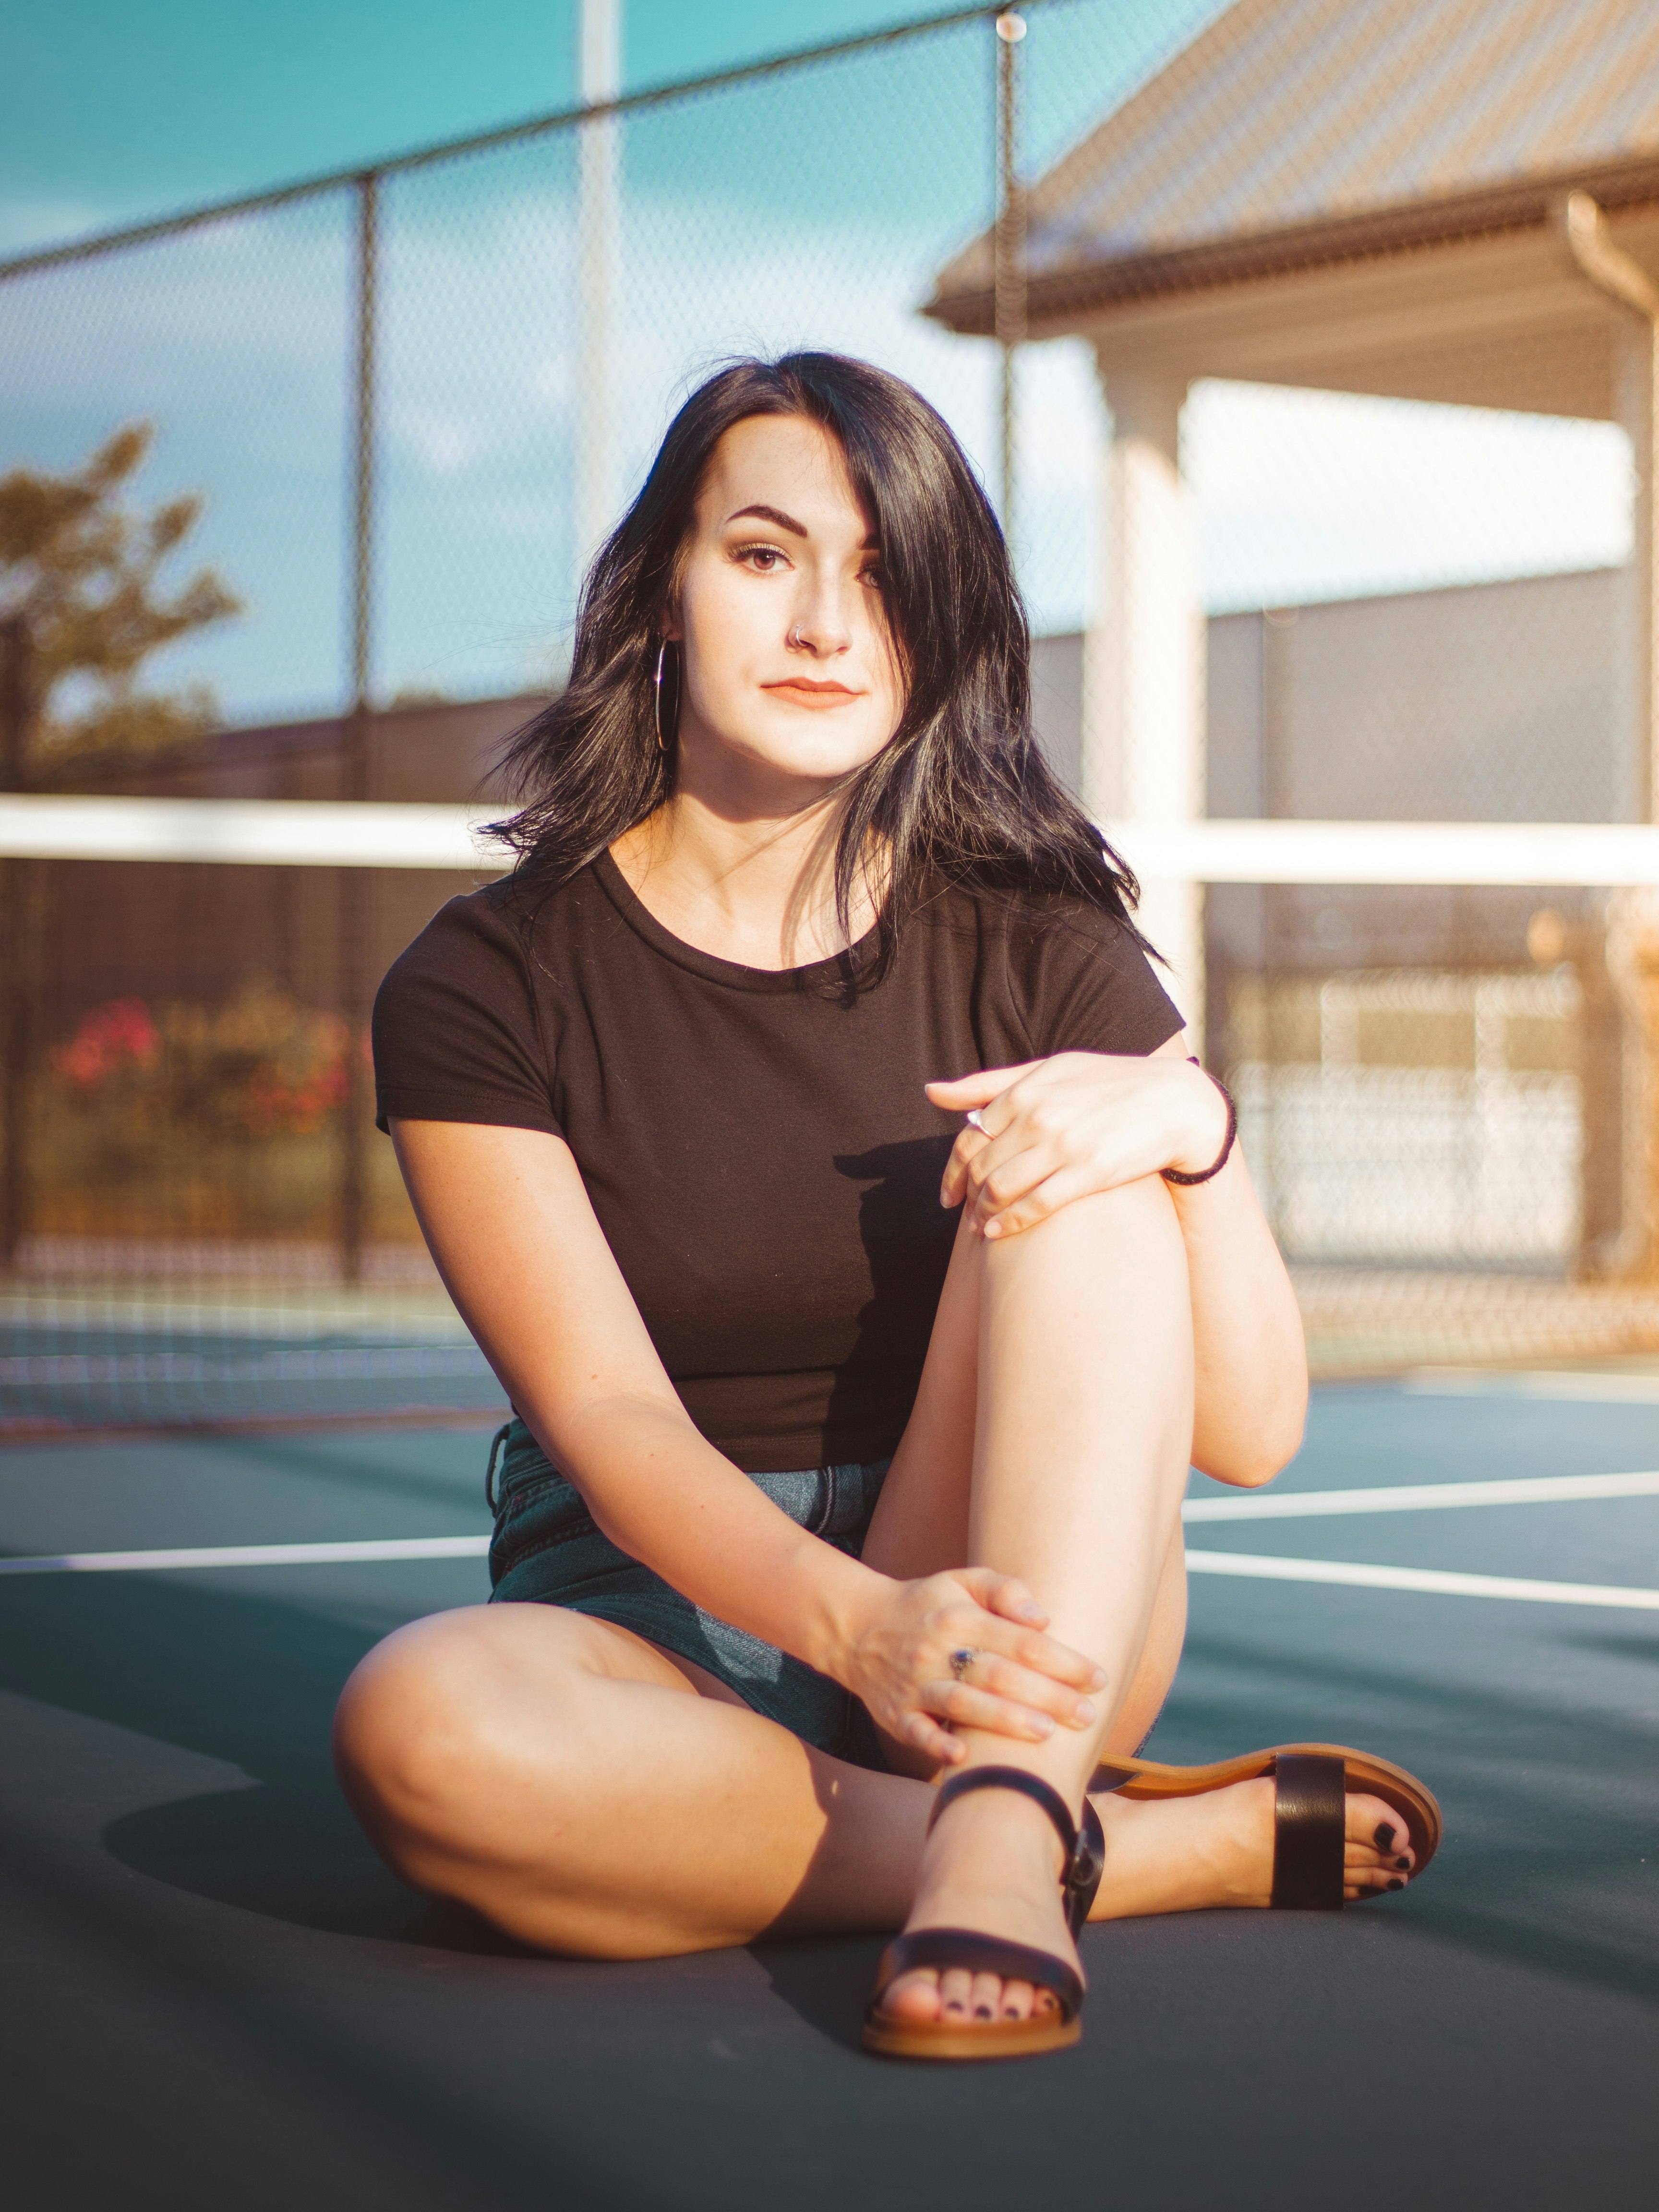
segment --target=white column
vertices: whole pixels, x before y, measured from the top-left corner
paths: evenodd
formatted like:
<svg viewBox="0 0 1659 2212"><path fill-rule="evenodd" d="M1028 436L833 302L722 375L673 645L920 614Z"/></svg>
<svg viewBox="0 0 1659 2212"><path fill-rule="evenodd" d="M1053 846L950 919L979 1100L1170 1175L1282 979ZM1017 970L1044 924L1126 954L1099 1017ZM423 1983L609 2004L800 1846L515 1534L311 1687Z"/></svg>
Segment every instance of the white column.
<svg viewBox="0 0 1659 2212"><path fill-rule="evenodd" d="M1613 413L1630 441L1632 476L1632 539L1631 561L1620 577L1623 599L1618 645L1626 771L1621 794L1630 820L1659 819L1659 763L1655 762L1659 728L1653 699L1659 656L1656 650L1656 505L1654 493L1656 409L1659 404L1655 325L1649 319L1621 314L1613 334Z"/></svg>
<svg viewBox="0 0 1659 2212"><path fill-rule="evenodd" d="M1655 694L1659 678L1659 556L1655 470L1659 445L1659 291L1647 270L1613 242L1594 198L1575 191L1556 204L1552 216L1571 265L1612 308L1613 374L1610 412L1629 437L1633 482L1632 556L1623 576L1616 653L1624 805L1633 819L1659 820L1659 719ZM1610 1273L1659 1276L1659 895L1650 889L1620 892L1608 903L1607 962L1626 1013L1624 1097L1621 1117L1623 1216L1619 1236L1601 1256Z"/></svg>
<svg viewBox="0 0 1659 2212"><path fill-rule="evenodd" d="M1115 430L1105 456L1100 599L1085 635L1081 777L1085 802L1133 866L1136 825L1183 823L1202 814L1205 802L1206 640L1194 503L1179 469L1178 433L1186 387L1181 381L1113 373L1104 378ZM1139 926L1169 964L1161 976L1201 1049L1204 1000L1203 888L1189 880L1144 878Z"/></svg>
<svg viewBox="0 0 1659 2212"><path fill-rule="evenodd" d="M614 117L586 121L580 129L578 232L580 337L576 372L575 522L578 583L597 547L617 520L611 397L619 258L618 191L618 126ZM602 104L619 97L621 88L621 0L580 0L579 94L585 105Z"/></svg>
<svg viewBox="0 0 1659 2212"><path fill-rule="evenodd" d="M1620 313L1613 331L1613 415L1630 439L1632 476L1631 558L1618 577L1620 599L1615 644L1623 802L1628 819L1659 819L1659 714L1656 714L1656 586L1659 573L1655 541L1656 409L1659 398L1655 324L1649 317ZM1659 1274L1659 1140L1654 1117L1659 1104L1659 895L1650 889L1616 892L1608 905L1607 963L1628 1017L1622 1126L1623 1206L1620 1234L1601 1261L1607 1272L1620 1276Z"/></svg>

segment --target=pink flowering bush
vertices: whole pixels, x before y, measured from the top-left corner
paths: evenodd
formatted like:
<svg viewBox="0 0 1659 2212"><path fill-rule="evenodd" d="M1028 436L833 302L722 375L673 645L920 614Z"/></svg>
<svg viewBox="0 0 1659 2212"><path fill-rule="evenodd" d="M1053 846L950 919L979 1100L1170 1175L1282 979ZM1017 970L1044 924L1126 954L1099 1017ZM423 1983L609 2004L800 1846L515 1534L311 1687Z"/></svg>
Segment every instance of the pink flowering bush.
<svg viewBox="0 0 1659 2212"><path fill-rule="evenodd" d="M141 999L118 999L86 1013L69 1044L56 1048L51 1058L55 1071L83 1095L93 1091L124 1068L153 1068L160 1059L162 1041L147 1005Z"/></svg>
<svg viewBox="0 0 1659 2212"><path fill-rule="evenodd" d="M253 981L219 1006L176 1000L112 1000L83 1013L69 1036L49 1051L32 1103L33 1225L39 1233L328 1238L337 1231L341 1162L337 1134L350 1091L350 1053L368 1069L368 1040L335 1014L308 1006L270 981ZM388 1147L370 1146L367 1159L372 1234L407 1240L416 1234Z"/></svg>
<svg viewBox="0 0 1659 2212"><path fill-rule="evenodd" d="M95 1115L122 1151L176 1139L204 1140L318 1133L348 1096L349 1026L337 1015L306 1007L272 983L256 980L218 1009L183 1002L163 1002L153 1010L137 998L116 1000L85 1013L70 1040L53 1051L50 1061L64 1103Z"/></svg>

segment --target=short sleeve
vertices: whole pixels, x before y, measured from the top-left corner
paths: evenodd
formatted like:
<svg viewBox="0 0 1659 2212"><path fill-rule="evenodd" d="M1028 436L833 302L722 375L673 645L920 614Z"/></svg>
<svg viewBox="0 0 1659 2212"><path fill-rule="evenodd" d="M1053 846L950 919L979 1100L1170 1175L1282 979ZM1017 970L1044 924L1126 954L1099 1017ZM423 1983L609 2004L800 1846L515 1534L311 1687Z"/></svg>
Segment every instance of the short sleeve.
<svg viewBox="0 0 1659 2212"><path fill-rule="evenodd" d="M1033 916L1034 932L1028 953L1030 985L1024 1012L1035 1057L1078 1050L1128 1056L1147 1056L1182 1030L1184 1023L1132 929L1109 912L1069 906Z"/></svg>
<svg viewBox="0 0 1659 2212"><path fill-rule="evenodd" d="M377 994L372 1022L378 1127L386 1130L390 1117L515 1127L563 1135L550 1099L550 1077L526 955L517 924L493 889L451 900L392 965Z"/></svg>

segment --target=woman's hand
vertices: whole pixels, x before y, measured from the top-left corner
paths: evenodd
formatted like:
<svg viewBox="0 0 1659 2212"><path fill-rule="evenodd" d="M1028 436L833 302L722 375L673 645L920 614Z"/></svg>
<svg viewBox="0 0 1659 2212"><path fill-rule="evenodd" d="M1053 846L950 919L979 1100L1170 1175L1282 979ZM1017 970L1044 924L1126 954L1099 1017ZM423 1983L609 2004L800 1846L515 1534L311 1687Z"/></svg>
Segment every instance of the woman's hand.
<svg viewBox="0 0 1659 2212"><path fill-rule="evenodd" d="M1106 1677L1097 1665L1042 1632L1048 1618L1025 1584L988 1568L972 1566L908 1582L888 1581L847 1635L836 1676L862 1700L880 1728L933 1761L952 1765L966 1753L944 1724L946 1721L1029 1741L1043 1741L1059 1725L1084 1729L1096 1718L1088 1694L1103 1687Z"/></svg>
<svg viewBox="0 0 1659 2212"><path fill-rule="evenodd" d="M980 1124L960 1132L946 1166L940 1200L946 1207L964 1202L969 1230L995 1239L1030 1227L1073 1200L1158 1173L1167 1168L1194 1174L1211 1166L1226 1140L1226 1104L1216 1085L1185 1058L1167 1051L1146 1058L1074 1052L926 1086L931 1102L950 1111L979 1110Z"/></svg>

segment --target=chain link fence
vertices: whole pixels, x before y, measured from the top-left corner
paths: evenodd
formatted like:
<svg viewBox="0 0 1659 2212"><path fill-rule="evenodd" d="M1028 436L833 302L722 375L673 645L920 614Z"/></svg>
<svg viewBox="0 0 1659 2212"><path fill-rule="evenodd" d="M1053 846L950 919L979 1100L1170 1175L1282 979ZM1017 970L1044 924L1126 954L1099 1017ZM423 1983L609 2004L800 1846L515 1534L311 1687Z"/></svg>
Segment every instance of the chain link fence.
<svg viewBox="0 0 1659 2212"><path fill-rule="evenodd" d="M1006 516L1034 623L1041 738L1147 878L1146 915L1209 1061L1237 1090L1246 1152L1302 1286L1316 1361L1332 1373L1430 1360L1578 1358L1659 1351L1659 1257L1652 1231L1652 918L1647 893L1614 880L1495 879L1480 841L1494 823L1649 822L1653 808L1653 276L1659 265L1659 59L1618 9L1301 0L1139 7L1123 0L1036 0L1015 19L979 9L528 125L1 268L0 731L9 788L221 799L488 802L494 748L562 679L584 559L634 489L679 398L724 357L811 344L864 355L911 379L951 420ZM4 955L0 1394L14 1425L484 1409L499 1394L438 1286L370 1112L362 1030L375 978L465 873L19 854L0 881ZM240 611L181 631L136 672L46 663L29 623L41 565L18 535L18 476L68 483L123 424L153 426L150 458L118 491L130 508L198 494L205 504L171 560L213 569ZM1459 881L1216 876L1145 865L1151 838L1204 818L1471 824ZM98 748L72 741L112 697L196 696L202 726Z"/></svg>

